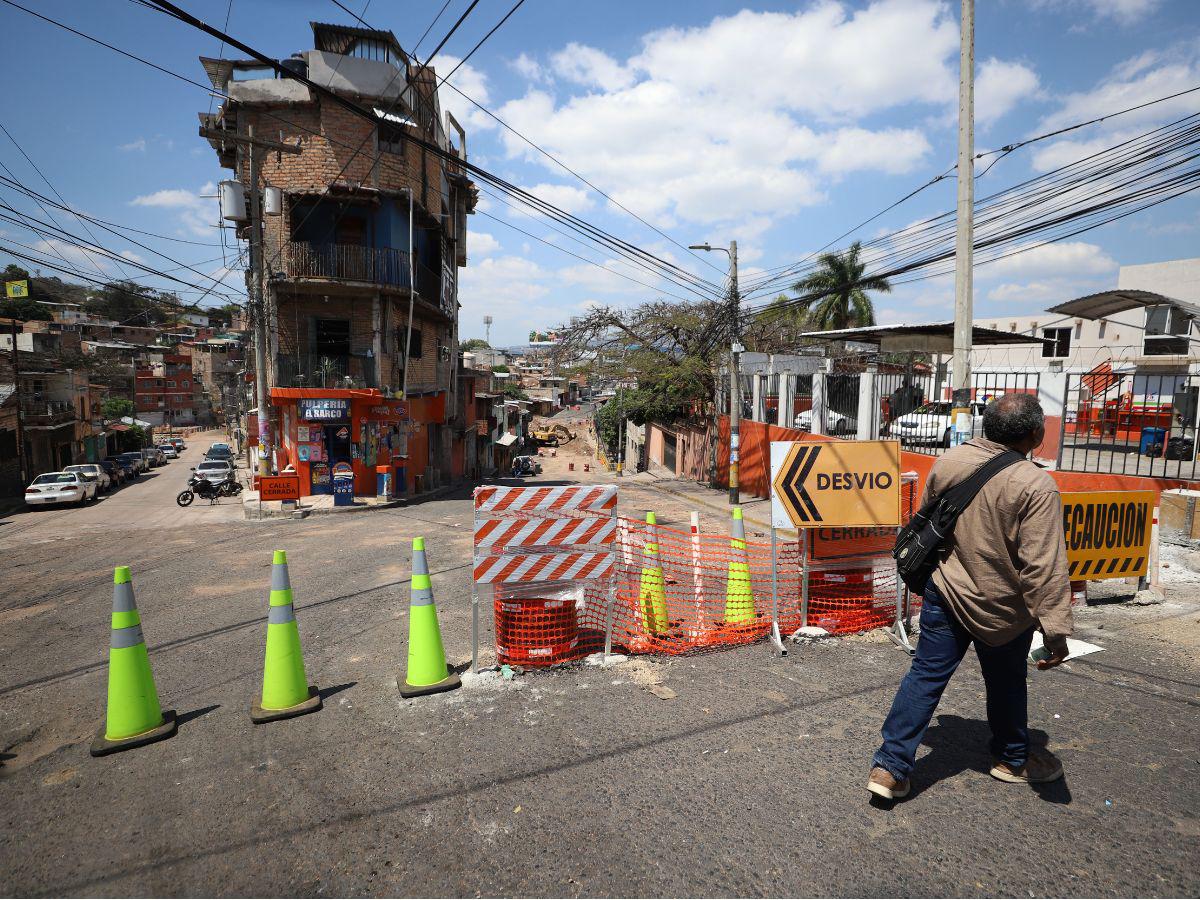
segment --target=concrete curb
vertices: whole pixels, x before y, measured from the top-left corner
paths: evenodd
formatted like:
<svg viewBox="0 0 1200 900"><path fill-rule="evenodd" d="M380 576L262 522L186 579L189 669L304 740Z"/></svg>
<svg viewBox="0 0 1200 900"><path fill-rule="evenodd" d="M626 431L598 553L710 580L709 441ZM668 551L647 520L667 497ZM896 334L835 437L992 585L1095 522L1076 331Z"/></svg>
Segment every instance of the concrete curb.
<svg viewBox="0 0 1200 900"><path fill-rule="evenodd" d="M727 505L719 505L690 493L666 488L655 482L643 481L637 483L639 487L644 487L674 496L702 506L711 511L727 516L731 507ZM744 520L763 528L769 530L771 526L769 521L744 513Z"/></svg>
<svg viewBox="0 0 1200 900"><path fill-rule="evenodd" d="M256 499L248 497L243 500L243 510L245 518L250 521L265 519L301 519L313 516L360 513L381 509L388 509L411 506L432 500L452 490L454 486L443 486L412 497L404 497L380 503L366 503L345 507L304 507L287 511L266 506L260 510Z"/></svg>

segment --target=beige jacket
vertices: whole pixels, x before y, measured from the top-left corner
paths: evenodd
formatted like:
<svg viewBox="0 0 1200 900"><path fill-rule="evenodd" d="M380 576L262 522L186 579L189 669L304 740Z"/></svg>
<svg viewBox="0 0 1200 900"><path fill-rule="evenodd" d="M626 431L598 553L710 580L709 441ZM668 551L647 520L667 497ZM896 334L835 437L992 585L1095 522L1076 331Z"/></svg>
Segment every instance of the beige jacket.
<svg viewBox="0 0 1200 900"><path fill-rule="evenodd" d="M933 575L934 584L955 615L973 636L994 647L1008 642L1036 623L1048 637L1071 635L1073 629L1067 553L1064 540L1060 492L1050 474L1025 459L994 475L960 516L943 557ZM967 478L984 462L1005 450L1003 445L977 437L949 451L936 462L928 478L921 504Z"/></svg>

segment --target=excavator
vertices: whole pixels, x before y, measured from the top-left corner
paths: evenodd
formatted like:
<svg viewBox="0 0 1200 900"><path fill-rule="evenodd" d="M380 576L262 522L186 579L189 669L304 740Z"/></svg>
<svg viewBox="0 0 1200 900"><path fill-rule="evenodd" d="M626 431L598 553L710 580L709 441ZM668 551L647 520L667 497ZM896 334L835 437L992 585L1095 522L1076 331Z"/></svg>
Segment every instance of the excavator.
<svg viewBox="0 0 1200 900"><path fill-rule="evenodd" d="M575 433L568 430L564 425L557 423L544 423L532 430L532 437L540 446L557 447L567 443L575 438Z"/></svg>

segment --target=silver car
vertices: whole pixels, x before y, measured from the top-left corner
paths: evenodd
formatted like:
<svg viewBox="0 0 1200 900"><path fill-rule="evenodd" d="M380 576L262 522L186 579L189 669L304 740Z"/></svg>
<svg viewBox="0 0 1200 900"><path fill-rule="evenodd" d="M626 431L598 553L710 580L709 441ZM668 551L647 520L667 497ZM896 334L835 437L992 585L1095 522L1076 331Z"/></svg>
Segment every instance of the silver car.
<svg viewBox="0 0 1200 900"><path fill-rule="evenodd" d="M100 464L92 463L66 466L62 471L67 472L73 472L81 474L87 479L97 481L98 493L105 493L111 489L112 485L111 477Z"/></svg>
<svg viewBox="0 0 1200 900"><path fill-rule="evenodd" d="M214 484L219 484L234 474L234 468L228 461L207 459L201 462L195 469L196 474Z"/></svg>

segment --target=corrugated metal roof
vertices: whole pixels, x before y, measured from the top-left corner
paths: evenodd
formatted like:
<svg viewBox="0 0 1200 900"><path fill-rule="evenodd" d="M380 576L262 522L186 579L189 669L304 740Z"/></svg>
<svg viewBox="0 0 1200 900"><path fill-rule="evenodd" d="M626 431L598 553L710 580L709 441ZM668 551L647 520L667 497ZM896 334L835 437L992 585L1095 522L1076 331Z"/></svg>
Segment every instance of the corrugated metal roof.
<svg viewBox="0 0 1200 900"><path fill-rule="evenodd" d="M1048 310L1053 313L1090 319L1100 319L1133 309L1164 305L1176 307L1193 316L1200 317L1200 306L1150 291L1127 289L1115 289L1081 297L1059 305Z"/></svg>
<svg viewBox="0 0 1200 900"><path fill-rule="evenodd" d="M823 340L843 340L878 344L889 338L918 337L953 339L954 322L939 323L880 325L825 331L803 333L798 337ZM973 340L974 346L1014 344L1038 344L1043 342L1037 337L978 326L973 326Z"/></svg>

